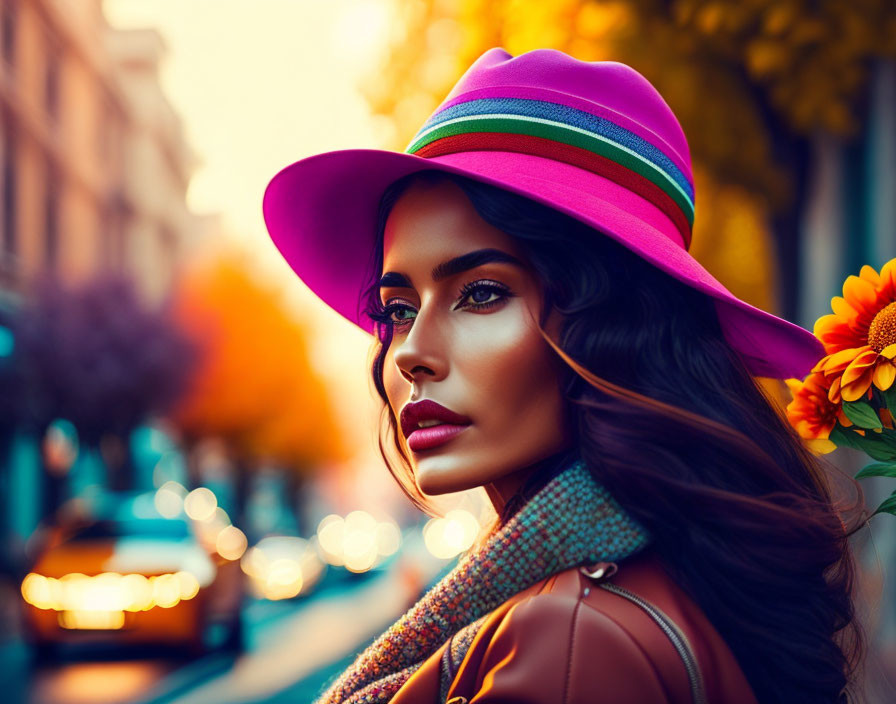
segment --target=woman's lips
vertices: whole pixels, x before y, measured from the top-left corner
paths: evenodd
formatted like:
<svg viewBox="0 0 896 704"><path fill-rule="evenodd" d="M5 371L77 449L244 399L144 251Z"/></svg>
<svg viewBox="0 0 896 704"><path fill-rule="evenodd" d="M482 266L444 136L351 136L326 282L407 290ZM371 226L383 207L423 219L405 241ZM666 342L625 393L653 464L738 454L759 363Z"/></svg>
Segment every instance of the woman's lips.
<svg viewBox="0 0 896 704"><path fill-rule="evenodd" d="M407 437L407 443L410 449L414 452L419 452L431 449L441 445L449 441L469 427L469 424L463 425L449 424L445 423L415 430Z"/></svg>
<svg viewBox="0 0 896 704"><path fill-rule="evenodd" d="M441 445L449 441L472 423L470 418L455 412L430 399L405 404L401 411L399 420L402 432L406 437L409 448L414 452L421 452ZM424 423L426 427L419 427Z"/></svg>

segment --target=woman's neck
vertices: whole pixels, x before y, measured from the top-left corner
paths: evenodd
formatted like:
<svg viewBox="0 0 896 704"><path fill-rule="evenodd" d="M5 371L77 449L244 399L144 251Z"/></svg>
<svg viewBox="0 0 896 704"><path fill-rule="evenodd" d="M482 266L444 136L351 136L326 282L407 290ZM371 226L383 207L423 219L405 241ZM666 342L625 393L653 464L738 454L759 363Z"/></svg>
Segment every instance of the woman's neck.
<svg viewBox="0 0 896 704"><path fill-rule="evenodd" d="M502 517L501 524L559 470L569 465L577 456L577 448L567 448L508 474L483 486L497 514Z"/></svg>

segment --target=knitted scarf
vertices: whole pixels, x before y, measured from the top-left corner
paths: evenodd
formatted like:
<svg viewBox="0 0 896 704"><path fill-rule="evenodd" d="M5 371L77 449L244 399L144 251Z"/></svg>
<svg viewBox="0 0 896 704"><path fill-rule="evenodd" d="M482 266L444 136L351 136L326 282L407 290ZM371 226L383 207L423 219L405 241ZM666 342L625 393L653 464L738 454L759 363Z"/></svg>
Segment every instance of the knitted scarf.
<svg viewBox="0 0 896 704"><path fill-rule="evenodd" d="M447 657L458 666L486 616L508 598L541 580L571 567L602 561L617 561L636 553L649 544L651 535L631 516L627 514L602 485L596 482L582 460L577 460L558 473L478 547L463 555L456 566L384 633L377 637L314 704L385 704L426 659L451 637ZM442 698L448 689L443 675Z"/></svg>

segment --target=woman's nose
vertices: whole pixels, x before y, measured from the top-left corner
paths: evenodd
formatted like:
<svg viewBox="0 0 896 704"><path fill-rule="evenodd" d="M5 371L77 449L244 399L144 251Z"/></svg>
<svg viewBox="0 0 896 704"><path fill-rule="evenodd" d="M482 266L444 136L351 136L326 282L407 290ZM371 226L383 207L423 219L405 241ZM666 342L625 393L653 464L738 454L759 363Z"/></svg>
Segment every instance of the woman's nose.
<svg viewBox="0 0 896 704"><path fill-rule="evenodd" d="M409 332L403 339L395 340L394 362L405 379L412 383L428 379L436 381L444 377L447 370L446 347L442 338L440 322L432 315L421 310L414 319Z"/></svg>

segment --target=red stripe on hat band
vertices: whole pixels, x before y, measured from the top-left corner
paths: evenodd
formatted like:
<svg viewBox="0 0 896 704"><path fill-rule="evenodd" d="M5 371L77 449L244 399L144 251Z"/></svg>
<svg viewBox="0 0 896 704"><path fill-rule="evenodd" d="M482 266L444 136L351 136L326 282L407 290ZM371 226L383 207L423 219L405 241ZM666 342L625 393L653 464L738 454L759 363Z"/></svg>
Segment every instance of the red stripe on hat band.
<svg viewBox="0 0 896 704"><path fill-rule="evenodd" d="M588 150L541 137L521 134L488 132L473 132L447 136L436 140L416 151L415 155L429 158L457 152L493 150L518 152L548 158L582 168L613 181L646 199L662 211L674 224L681 235L684 248L688 251L691 241L691 228L682 210L669 195L653 182L618 163Z"/></svg>

